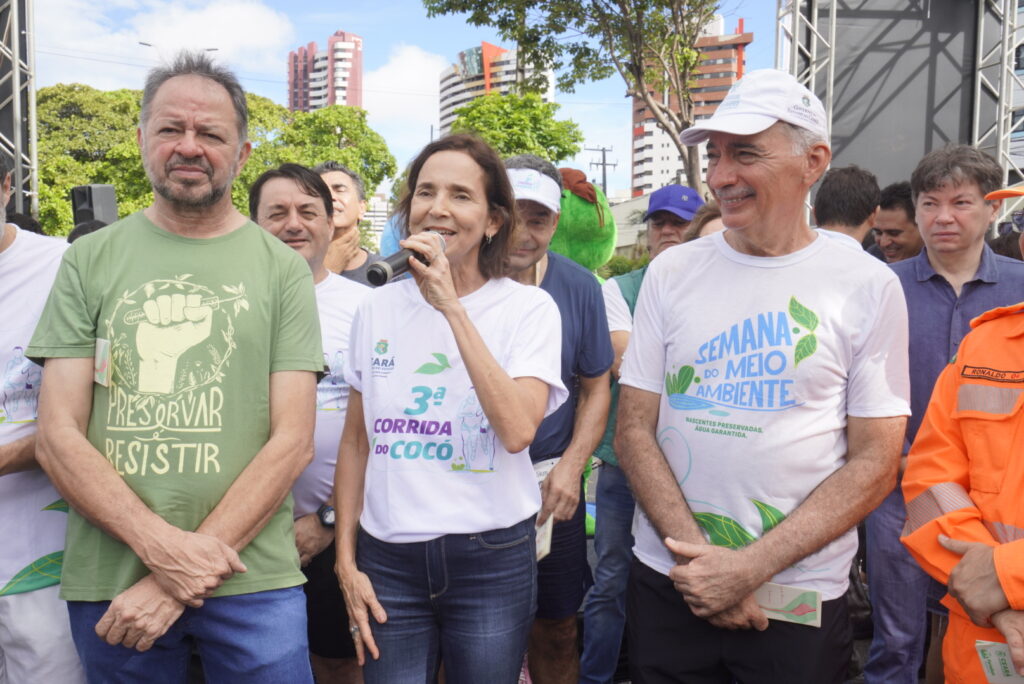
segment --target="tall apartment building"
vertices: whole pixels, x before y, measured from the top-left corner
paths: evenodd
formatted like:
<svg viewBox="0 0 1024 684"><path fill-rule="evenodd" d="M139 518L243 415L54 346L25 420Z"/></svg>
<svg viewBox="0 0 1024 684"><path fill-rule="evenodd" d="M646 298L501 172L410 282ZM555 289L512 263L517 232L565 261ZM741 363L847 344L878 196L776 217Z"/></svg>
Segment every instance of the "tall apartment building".
<svg viewBox="0 0 1024 684"><path fill-rule="evenodd" d="M293 111L310 111L337 104L362 107L363 46L361 36L339 30L327 39L327 49L319 51L317 44L312 42L289 53L288 62L288 107Z"/></svg>
<svg viewBox="0 0 1024 684"><path fill-rule="evenodd" d="M754 38L753 33L744 33L742 18L733 34L724 34L724 19L718 15L703 31L696 45L702 56L696 75L697 85L691 91L695 106L695 120L708 119L722 101L732 84L742 77L745 67L744 49ZM679 182L686 184L683 160L671 139L656 123L643 100L634 97L633 113L632 196L638 197L669 184ZM701 144L701 175L706 174L707 157ZM674 98L668 98L669 102L677 103Z"/></svg>
<svg viewBox="0 0 1024 684"><path fill-rule="evenodd" d="M483 41L480 46L471 48L459 53L458 61L441 72L439 83L440 121L441 135L447 134L455 118L455 110L478 97L493 92L505 94L514 90L516 79L516 52ZM541 97L546 102L552 102L554 98L554 81L553 74L550 70L546 72L549 88ZM532 75L535 70L527 68L526 75Z"/></svg>

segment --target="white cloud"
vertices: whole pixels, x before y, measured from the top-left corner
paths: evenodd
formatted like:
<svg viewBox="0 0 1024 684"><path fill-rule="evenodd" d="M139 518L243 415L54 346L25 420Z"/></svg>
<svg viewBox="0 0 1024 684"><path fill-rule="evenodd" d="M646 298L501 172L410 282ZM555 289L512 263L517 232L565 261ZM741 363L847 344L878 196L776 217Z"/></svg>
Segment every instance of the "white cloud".
<svg viewBox="0 0 1024 684"><path fill-rule="evenodd" d="M368 112L370 126L384 137L400 168L404 167L430 139L430 128L433 124L435 138L438 133L439 105L439 75L450 63L444 56L430 53L414 45L400 44L392 48L387 63L365 74L363 84L363 106Z"/></svg>
<svg viewBox="0 0 1024 684"><path fill-rule="evenodd" d="M119 0L99 4L85 0L37 0L35 4L37 63L37 83L41 86L62 82L81 82L101 89L141 87L146 70L183 48L217 48L216 58L236 70L244 82L246 74L282 81L271 88L284 92L285 57L294 39L294 29L288 17L257 0L217 0L193 4L170 0ZM150 43L153 47L139 46L139 41Z"/></svg>

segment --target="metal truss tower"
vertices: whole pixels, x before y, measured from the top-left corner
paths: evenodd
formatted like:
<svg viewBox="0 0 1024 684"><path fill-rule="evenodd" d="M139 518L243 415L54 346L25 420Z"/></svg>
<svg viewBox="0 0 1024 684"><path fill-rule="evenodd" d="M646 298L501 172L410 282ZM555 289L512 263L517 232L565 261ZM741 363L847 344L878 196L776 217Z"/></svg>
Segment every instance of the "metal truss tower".
<svg viewBox="0 0 1024 684"><path fill-rule="evenodd" d="M1011 154L1012 133L1024 131L1024 118L1015 119L1015 113L1024 108L1024 82L1016 72L1015 55L1024 38L1018 23L1018 0L979 0L977 8L977 53L973 87L973 107L970 143L989 153L999 161L1004 173L1004 185L1024 180L1021 166L1024 160L1020 154Z"/></svg>
<svg viewBox="0 0 1024 684"><path fill-rule="evenodd" d="M0 149L13 163L12 186L15 211L38 216L38 176L37 172L34 43L32 0L0 0Z"/></svg>
<svg viewBox="0 0 1024 684"><path fill-rule="evenodd" d="M825 92L822 101L825 108L828 127L830 133L833 116L833 102L835 67L836 4L842 0L777 0L776 68L791 73L813 93ZM821 18L823 7L828 9L827 19L823 22ZM817 86L823 82L824 90Z"/></svg>
<svg viewBox="0 0 1024 684"><path fill-rule="evenodd" d="M1024 26L1019 19L1018 0L974 0L976 11L976 25L966 29L974 46L974 54L966 57L962 69L964 88L971 87L970 105L965 111L965 139L961 140L987 152L997 159L1003 171L1005 184L1021 182L1024 178L1024 140L1013 141L1014 134L1024 133L1024 79L1016 72L1018 51L1024 61ZM866 2L862 0L776 0L777 20L776 67L793 74L812 91L821 94L831 130L834 117L834 92L837 64L842 70L844 55L837 52L837 44L842 42L836 32L837 12L847 21L863 12L884 18L901 14L929 19L934 18L933 12L943 12L943 3L930 0L894 1L888 9L884 1ZM921 104L908 102L908 113ZM862 55L845 55L847 60L860 59Z"/></svg>

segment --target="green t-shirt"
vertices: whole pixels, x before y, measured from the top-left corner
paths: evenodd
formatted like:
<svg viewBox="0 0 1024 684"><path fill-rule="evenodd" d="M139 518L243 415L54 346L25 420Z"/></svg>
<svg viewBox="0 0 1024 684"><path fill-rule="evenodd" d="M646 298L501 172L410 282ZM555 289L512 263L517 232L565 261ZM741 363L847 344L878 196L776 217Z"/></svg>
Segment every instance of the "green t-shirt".
<svg viewBox="0 0 1024 684"><path fill-rule="evenodd" d="M311 273L303 258L251 221L226 235L207 239L186 238L161 230L139 212L75 242L67 252L28 351L30 358L97 356L98 372L105 359L103 339L109 343L108 386L95 382L87 437L147 506L170 523L184 530L196 530L269 437L269 375L279 370L321 371L324 363ZM149 572L129 547L98 529L72 510L69 518L60 596L69 600L110 600ZM236 595L302 584L292 524L292 501L290 495L263 530L240 554L249 571L232 576L214 595Z"/></svg>

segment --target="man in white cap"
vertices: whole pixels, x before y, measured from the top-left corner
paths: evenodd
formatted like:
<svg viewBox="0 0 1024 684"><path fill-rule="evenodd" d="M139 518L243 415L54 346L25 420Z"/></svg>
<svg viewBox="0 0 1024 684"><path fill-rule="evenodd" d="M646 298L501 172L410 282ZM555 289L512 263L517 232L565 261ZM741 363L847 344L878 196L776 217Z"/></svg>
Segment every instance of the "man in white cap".
<svg viewBox="0 0 1024 684"><path fill-rule="evenodd" d="M562 322L561 374L564 385L571 390L570 399L541 423L529 451L541 482L542 504L537 523L553 518L550 554L538 563L537 611L529 642L528 658L533 681L545 684L576 684L579 680L576 616L591 581L587 560L582 473L604 432L611 395L609 377L613 356L602 292L594 275L569 259L547 250L559 221L562 194L561 176L553 164L534 155L521 155L504 160L516 199L517 227L509 262L510 278L548 291L558 306Z"/></svg>
<svg viewBox="0 0 1024 684"><path fill-rule="evenodd" d="M899 282L887 268L810 229L804 206L809 191L831 159L824 108L815 96L787 73L765 70L751 72L735 85L713 116L682 134L687 145L708 140L708 186L721 206L726 230L668 251L650 265L635 311L633 331L620 376L621 389L615 450L639 504L627 610L632 680L642 682L843 682L852 643L843 594L857 542L853 527L893 488L908 408L907 313Z"/></svg>

